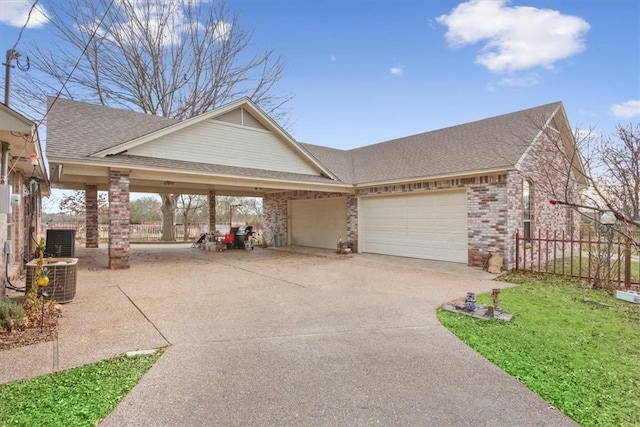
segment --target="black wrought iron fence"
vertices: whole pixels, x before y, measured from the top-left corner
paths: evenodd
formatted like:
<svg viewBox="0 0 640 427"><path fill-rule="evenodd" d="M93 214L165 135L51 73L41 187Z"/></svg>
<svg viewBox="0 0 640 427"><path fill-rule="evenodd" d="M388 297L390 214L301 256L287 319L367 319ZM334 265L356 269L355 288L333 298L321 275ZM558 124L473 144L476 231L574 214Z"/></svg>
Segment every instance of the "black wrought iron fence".
<svg viewBox="0 0 640 427"><path fill-rule="evenodd" d="M524 270L571 276L586 280L597 286L608 287L619 289L640 289L640 252L633 245L629 239L610 230L587 231L581 236L568 235L564 232L557 232L539 230L531 236L524 237L517 232L515 238L515 270Z"/></svg>

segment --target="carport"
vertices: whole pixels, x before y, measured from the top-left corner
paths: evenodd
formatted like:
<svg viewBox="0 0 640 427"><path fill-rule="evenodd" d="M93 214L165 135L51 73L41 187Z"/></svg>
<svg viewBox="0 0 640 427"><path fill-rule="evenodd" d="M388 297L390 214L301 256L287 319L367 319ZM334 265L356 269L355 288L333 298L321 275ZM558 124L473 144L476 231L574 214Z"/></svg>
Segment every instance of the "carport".
<svg viewBox="0 0 640 427"><path fill-rule="evenodd" d="M353 195L352 186L340 180L249 99L245 98L196 117L182 121L57 98L49 98L50 110L47 123L47 154L52 186L59 189L82 190L86 191L86 248L98 248L98 191L107 191L109 198L109 269L130 268L129 202L130 192L189 194L207 195L209 200L209 222L211 231L215 228L215 195L263 197L284 192L323 194L330 196ZM270 218L277 227L269 231L271 239L280 233L276 224L288 218Z"/></svg>

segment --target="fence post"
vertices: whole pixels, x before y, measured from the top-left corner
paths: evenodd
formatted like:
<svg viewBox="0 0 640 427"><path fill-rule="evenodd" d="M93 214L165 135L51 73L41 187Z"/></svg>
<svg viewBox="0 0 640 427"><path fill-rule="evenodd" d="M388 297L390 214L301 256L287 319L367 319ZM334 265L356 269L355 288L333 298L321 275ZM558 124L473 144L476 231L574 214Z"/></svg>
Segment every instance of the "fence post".
<svg viewBox="0 0 640 427"><path fill-rule="evenodd" d="M630 241L626 238L624 254L625 258L624 278L625 288L630 290L631 276L631 245Z"/></svg>
<svg viewBox="0 0 640 427"><path fill-rule="evenodd" d="M515 245L516 243L515 252L515 269L519 271L519 230L516 230L515 237Z"/></svg>

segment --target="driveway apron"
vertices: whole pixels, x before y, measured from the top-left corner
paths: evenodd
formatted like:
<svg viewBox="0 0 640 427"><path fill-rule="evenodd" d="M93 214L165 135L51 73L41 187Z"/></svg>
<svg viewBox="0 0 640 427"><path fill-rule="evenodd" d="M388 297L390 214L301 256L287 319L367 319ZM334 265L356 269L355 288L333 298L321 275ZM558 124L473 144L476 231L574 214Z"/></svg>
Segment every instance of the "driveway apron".
<svg viewBox="0 0 640 427"><path fill-rule="evenodd" d="M438 323L435 313L438 306L471 291L481 293L497 287L492 275L462 265L370 255L339 256L327 253L301 253L262 249L213 253L185 247L166 252L136 248L130 271L85 273L85 279L108 273L110 285L118 287L169 344L167 351L102 425L111 426L366 426L490 425L494 426L575 425L572 421L454 337Z"/></svg>

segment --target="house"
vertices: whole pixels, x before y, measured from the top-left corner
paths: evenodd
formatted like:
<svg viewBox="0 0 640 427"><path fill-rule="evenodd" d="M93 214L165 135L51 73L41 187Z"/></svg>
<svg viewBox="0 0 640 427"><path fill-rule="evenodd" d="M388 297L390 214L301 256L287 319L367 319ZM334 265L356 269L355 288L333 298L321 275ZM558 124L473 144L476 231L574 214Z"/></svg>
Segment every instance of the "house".
<svg viewBox="0 0 640 427"><path fill-rule="evenodd" d="M262 196L266 242L335 249L338 239L349 243L354 251L439 260L482 266L490 253L501 252L509 269L514 263L514 236L517 230L527 235L540 228L573 232L576 219L571 211L551 206L548 201L551 196L574 202L584 175L562 103L557 102L478 121L349 150L341 150L298 142L246 97L193 118L182 121L62 99L51 99L48 122L47 151L53 186L87 191L87 247L97 247L97 190L109 191L109 251L111 268L129 267L129 192L159 192L209 195L211 227L215 226L215 195Z"/></svg>
<svg viewBox="0 0 640 427"><path fill-rule="evenodd" d="M0 247L2 251L2 267L4 283L0 288L0 296L4 296L6 291L5 284L14 282L22 271L24 259L30 260L35 252L35 245L41 235L41 197L50 195L50 185L42 154L37 125L19 113L0 102Z"/></svg>

